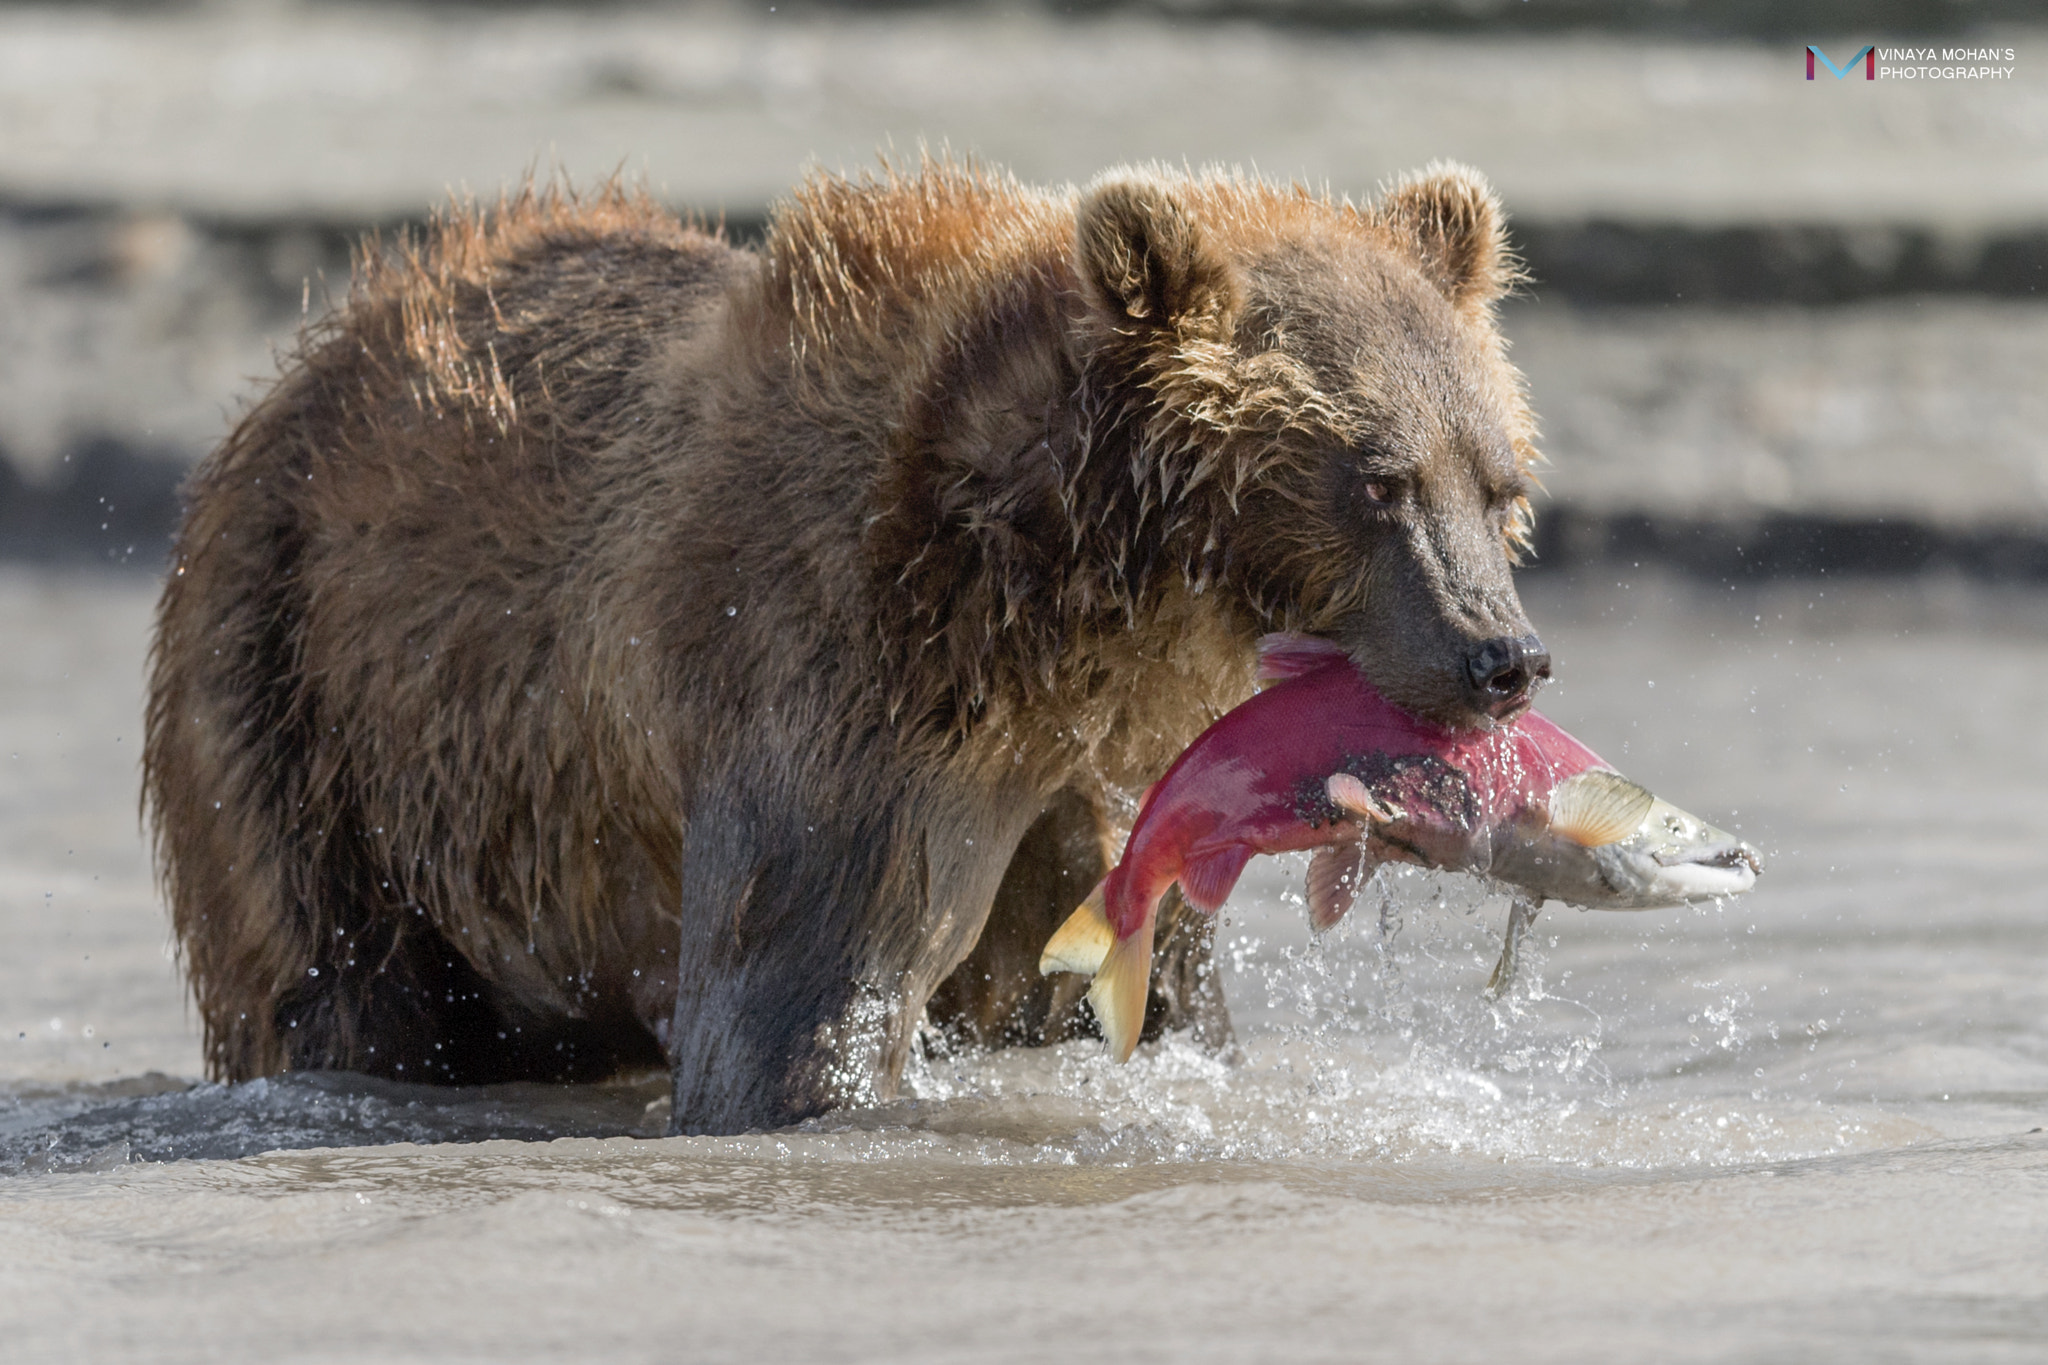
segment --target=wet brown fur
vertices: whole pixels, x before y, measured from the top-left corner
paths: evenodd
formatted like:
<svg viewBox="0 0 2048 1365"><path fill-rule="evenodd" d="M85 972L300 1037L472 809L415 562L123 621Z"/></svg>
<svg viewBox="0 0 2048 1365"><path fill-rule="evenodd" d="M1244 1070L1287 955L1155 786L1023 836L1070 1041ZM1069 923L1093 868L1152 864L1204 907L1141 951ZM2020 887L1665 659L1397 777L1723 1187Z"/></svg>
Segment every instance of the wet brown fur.
<svg viewBox="0 0 2048 1365"><path fill-rule="evenodd" d="M892 1089L926 1000L981 939L992 903L1034 923L1068 904L1041 905L1092 821L1098 858L1114 801L1149 782L1196 731L1250 691L1251 641L1277 626L1334 633L1398 699L1457 719L1430 645L1383 649L1375 583L1406 582L1398 535L1354 514L1351 484L1392 460L1417 491L1409 539L1457 522L1431 629L1474 637L1516 626L1505 555L1524 533L1531 425L1490 314L1511 270L1485 186L1455 169L1403 184L1368 209L1235 176L1118 172L1085 193L1037 191L974 169L932 162L858 181L818 175L778 209L759 252L739 250L632 193L528 191L488 212L453 211L419 239L365 253L347 303L310 331L276 383L196 474L155 641L144 794L213 1073L235 1079L315 1066L450 1082L595 1075L640 1064L672 1068L679 1129L711 1132L778 1123ZM949 989L950 1014L1000 1034L1004 1012L1066 1005L993 982ZM1193 992L1206 963L1186 946L1176 979ZM1026 840L1040 813L1061 809L1061 829Z"/></svg>

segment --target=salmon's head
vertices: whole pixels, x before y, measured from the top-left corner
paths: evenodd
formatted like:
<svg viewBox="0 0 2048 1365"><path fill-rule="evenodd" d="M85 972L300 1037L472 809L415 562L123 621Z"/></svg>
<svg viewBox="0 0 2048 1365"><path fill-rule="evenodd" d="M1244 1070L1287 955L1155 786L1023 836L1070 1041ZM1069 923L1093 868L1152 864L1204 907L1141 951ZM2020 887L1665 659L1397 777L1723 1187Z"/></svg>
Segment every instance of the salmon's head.
<svg viewBox="0 0 2048 1365"><path fill-rule="evenodd" d="M1375 686L1397 706L1451 729L1489 728L1522 712L1551 664L1518 598L1511 567L1529 538L1533 422L1494 319L1495 304L1516 277L1497 200L1476 172L1442 167L1399 184L1367 208L1230 177L1121 176L1093 188L1079 206L1079 268L1143 382L1153 424L1140 465L1169 501L1203 489L1229 501L1225 528L1192 516L1182 554L1199 589L1216 563L1259 615L1258 625L1320 634L1341 643Z"/></svg>
<svg viewBox="0 0 2048 1365"><path fill-rule="evenodd" d="M1762 857L1752 845L1685 812L1604 766L1583 769L1560 781L1547 797L1496 817L1487 813L1458 770L1440 762L1353 762L1318 786L1336 809L1363 823L1369 852L1378 860L1396 860L1481 874L1535 905L1552 899L1593 909L1650 909L1733 896L1751 890L1763 869Z"/></svg>
<svg viewBox="0 0 2048 1365"><path fill-rule="evenodd" d="M1540 807L1530 809L1510 838L1495 840L1488 874L1540 899L1548 898L1597 909L1643 909L1673 906L1748 892L1764 869L1761 855L1752 845L1689 814L1610 769L1591 768L1563 780Z"/></svg>

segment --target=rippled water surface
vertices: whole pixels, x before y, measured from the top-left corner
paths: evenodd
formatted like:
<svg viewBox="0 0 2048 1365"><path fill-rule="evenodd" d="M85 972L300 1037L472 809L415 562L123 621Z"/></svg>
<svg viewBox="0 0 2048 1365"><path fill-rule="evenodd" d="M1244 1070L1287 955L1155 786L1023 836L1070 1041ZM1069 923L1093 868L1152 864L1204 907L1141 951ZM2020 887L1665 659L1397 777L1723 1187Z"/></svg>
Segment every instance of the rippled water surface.
<svg viewBox="0 0 2048 1365"><path fill-rule="evenodd" d="M1225 913L1226 972L1239 1046L1221 1057L1171 1039L1117 1069L1092 1046L920 1061L907 1099L767 1135L666 1139L663 1081L447 1092L328 1075L206 1086L133 815L138 682L151 588L138 579L14 575L0 582L0 1060L0 1355L9 1360L1533 1360L2038 1360L2048 1348L2048 742L2037 716L2048 659L2048 599L1935 584L1708 587L1533 580L1526 596L1560 664L1543 709L1641 782L1764 847L1771 867L1755 895L1724 906L1631 914L1547 910L1509 998L1482 998L1506 903L1465 879L1412 873L1387 878L1336 932L1313 943L1302 922L1299 864L1259 863Z"/></svg>

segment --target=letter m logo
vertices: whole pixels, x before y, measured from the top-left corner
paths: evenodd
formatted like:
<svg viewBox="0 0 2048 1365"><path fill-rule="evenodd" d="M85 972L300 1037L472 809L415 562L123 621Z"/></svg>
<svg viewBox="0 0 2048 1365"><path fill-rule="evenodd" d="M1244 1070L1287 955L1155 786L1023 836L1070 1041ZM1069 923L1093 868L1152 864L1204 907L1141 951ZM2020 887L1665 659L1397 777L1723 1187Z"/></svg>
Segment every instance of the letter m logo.
<svg viewBox="0 0 2048 1365"><path fill-rule="evenodd" d="M1817 46L1808 45L1806 49L1806 80L1811 81L1816 78L1816 60L1840 81L1860 63L1864 66L1865 80L1875 80L1875 46L1867 46L1840 67L1831 62Z"/></svg>

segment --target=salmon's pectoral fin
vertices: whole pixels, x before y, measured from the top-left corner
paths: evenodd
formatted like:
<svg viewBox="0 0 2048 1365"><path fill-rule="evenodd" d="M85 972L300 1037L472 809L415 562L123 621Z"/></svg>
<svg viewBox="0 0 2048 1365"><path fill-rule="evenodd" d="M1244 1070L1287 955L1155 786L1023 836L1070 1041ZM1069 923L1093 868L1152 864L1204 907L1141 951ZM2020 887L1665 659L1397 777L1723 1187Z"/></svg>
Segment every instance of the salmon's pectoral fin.
<svg viewBox="0 0 2048 1365"><path fill-rule="evenodd" d="M1310 926L1315 933L1325 932L1341 920L1354 903L1357 893L1374 868L1360 843L1340 843L1319 847L1312 856L1307 875L1307 897Z"/></svg>
<svg viewBox="0 0 2048 1365"><path fill-rule="evenodd" d="M1074 911L1049 940L1042 952L1038 968L1043 976L1058 972L1075 972L1092 976L1098 972L1115 942L1115 932L1106 917L1106 880L1097 884L1085 901Z"/></svg>
<svg viewBox="0 0 2048 1365"><path fill-rule="evenodd" d="M1340 772L1329 775L1325 783L1325 790L1331 801L1342 810L1370 824L1392 823L1403 817L1403 811L1377 800L1363 781L1351 774Z"/></svg>
<svg viewBox="0 0 2048 1365"><path fill-rule="evenodd" d="M1153 954L1154 920L1149 915L1139 929L1112 945L1096 973L1088 997L1110 1052L1118 1063L1128 1060L1135 1048L1144 1024Z"/></svg>
<svg viewBox="0 0 2048 1365"><path fill-rule="evenodd" d="M1487 999L1497 999L1511 987L1518 968L1519 948L1535 920L1540 909L1541 901L1527 899L1518 895L1512 902L1504 936L1502 951L1485 991Z"/></svg>
<svg viewBox="0 0 2048 1365"><path fill-rule="evenodd" d="M1233 844L1185 863L1178 879L1184 899L1203 913L1213 914L1224 904L1254 852L1248 845Z"/></svg>
<svg viewBox="0 0 2048 1365"><path fill-rule="evenodd" d="M1589 769L1559 783L1549 799L1550 824L1552 831L1585 847L1597 848L1628 838L1642 828L1656 800L1651 792L1617 773L1601 769Z"/></svg>

